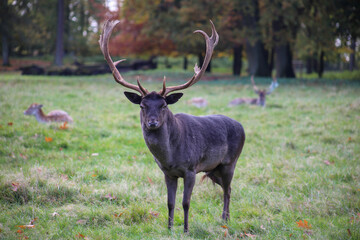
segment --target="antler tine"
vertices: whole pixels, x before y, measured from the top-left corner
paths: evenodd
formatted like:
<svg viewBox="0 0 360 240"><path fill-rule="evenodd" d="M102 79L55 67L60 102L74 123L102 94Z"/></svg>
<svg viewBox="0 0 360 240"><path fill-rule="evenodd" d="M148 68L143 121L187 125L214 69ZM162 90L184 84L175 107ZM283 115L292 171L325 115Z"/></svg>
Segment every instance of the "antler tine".
<svg viewBox="0 0 360 240"><path fill-rule="evenodd" d="M277 79L276 76L272 78L272 81L266 92L266 94L271 94L275 89L276 88L278 87Z"/></svg>
<svg viewBox="0 0 360 240"><path fill-rule="evenodd" d="M145 96L148 92L148 90L147 90L140 85L139 80L138 82L138 86L132 84L125 81L116 67L116 65L123 61L125 61L125 59L123 59L119 60L114 63L111 58L109 51L108 45L111 34L115 26L121 22L118 20L107 20L104 24L102 33L100 36L99 43L100 47L105 59L107 62L112 72L115 81L123 86L134 90L138 92L143 96Z"/></svg>
<svg viewBox="0 0 360 240"><path fill-rule="evenodd" d="M254 75L252 75L251 78L251 83L252 81L253 88L255 92L259 91L259 90L255 84L254 79Z"/></svg>
<svg viewBox="0 0 360 240"><path fill-rule="evenodd" d="M195 33L199 33L203 35L205 39L206 43L206 52L203 64L202 63L201 69L195 64L193 77L187 82L181 85L176 86L168 87L165 86L165 77L163 83L163 88L159 93L160 95L165 96L171 92L188 88L200 80L210 62L212 55L213 51L219 40L219 36L212 21L210 20L212 31L211 37L208 36L204 31L200 30L197 30L193 32Z"/></svg>

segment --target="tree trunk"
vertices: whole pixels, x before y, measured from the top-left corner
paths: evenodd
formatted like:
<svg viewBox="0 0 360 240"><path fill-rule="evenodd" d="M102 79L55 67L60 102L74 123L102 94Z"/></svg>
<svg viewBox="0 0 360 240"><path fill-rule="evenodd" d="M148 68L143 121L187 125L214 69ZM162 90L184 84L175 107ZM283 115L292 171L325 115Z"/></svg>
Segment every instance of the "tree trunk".
<svg viewBox="0 0 360 240"><path fill-rule="evenodd" d="M187 70L188 66L188 60L187 56L184 56L183 59L183 69L186 70Z"/></svg>
<svg viewBox="0 0 360 240"><path fill-rule="evenodd" d="M204 55L203 57L202 53L198 53L198 59L199 65L197 66L201 67L204 61Z"/></svg>
<svg viewBox="0 0 360 240"><path fill-rule="evenodd" d="M204 57L202 53L198 53L198 57L199 65L198 63L199 68L201 68L203 64L204 60ZM206 69L206 72L211 72L211 59Z"/></svg>
<svg viewBox="0 0 360 240"><path fill-rule="evenodd" d="M319 58L318 73L318 77L321 78L323 74L324 70L324 52L325 51L321 50Z"/></svg>
<svg viewBox="0 0 360 240"><path fill-rule="evenodd" d="M271 70L268 61L268 57L269 55L264 46L264 44L262 41L260 26L260 17L259 0L245 2L249 4L251 11L246 10L244 9L242 13L244 15L243 20L244 25L247 29L251 29L252 34L253 36L246 39L245 48L246 53L248 61L249 68L249 72L251 75L268 77L271 76ZM251 43L249 39L253 39Z"/></svg>
<svg viewBox="0 0 360 240"><path fill-rule="evenodd" d="M2 23L0 27L0 29L2 37L2 58L3 62L2 65L5 66L10 66L9 55L9 30L10 26L9 25L9 21L10 17L8 16L9 14L9 8L8 1L6 0L1 0L0 5L1 9L1 20L0 20Z"/></svg>
<svg viewBox="0 0 360 240"><path fill-rule="evenodd" d="M279 78L283 77L288 78L294 78L295 76L292 64L292 56L290 47L289 43L285 43L287 44L276 46L275 48L276 54L275 58L276 72L276 76Z"/></svg>
<svg viewBox="0 0 360 240"><path fill-rule="evenodd" d="M239 76L241 75L242 63L242 55L243 47L242 45L238 45L233 48L233 58L234 56L233 63L233 75L235 76Z"/></svg>
<svg viewBox="0 0 360 240"><path fill-rule="evenodd" d="M269 62L269 65L270 71L271 73L274 67L274 61L275 51L274 46L271 50L270 56L269 56L270 58L268 62Z"/></svg>
<svg viewBox="0 0 360 240"><path fill-rule="evenodd" d="M352 51L351 55L350 53L349 69L351 71L353 71L355 69L356 63L355 59L356 47L356 36L352 35L351 38L351 42L350 47Z"/></svg>
<svg viewBox="0 0 360 240"><path fill-rule="evenodd" d="M259 76L264 77L269 77L271 76L271 72L269 64L267 60L268 60L268 52L265 50L264 45L260 40L257 41L253 47L247 39L246 44L246 52L249 64L249 71L251 75Z"/></svg>
<svg viewBox="0 0 360 240"><path fill-rule="evenodd" d="M2 58L3 62L2 65L5 66L10 66L9 55L9 51L8 40L7 36L3 31L2 42Z"/></svg>
<svg viewBox="0 0 360 240"><path fill-rule="evenodd" d="M54 64L57 66L61 66L63 65L64 49L64 0L58 0L57 17L57 27L56 44L55 57Z"/></svg>
<svg viewBox="0 0 360 240"><path fill-rule="evenodd" d="M308 57L306 60L306 73L309 74L313 72L312 64L312 60L313 61L311 57Z"/></svg>
<svg viewBox="0 0 360 240"><path fill-rule="evenodd" d="M318 63L316 53L315 55L312 59L312 67L313 71L316 71L317 73L318 69Z"/></svg>
<svg viewBox="0 0 360 240"><path fill-rule="evenodd" d="M212 63L211 65L211 59L206 69L207 70L205 71L210 73L211 71L212 65L211 67Z"/></svg>

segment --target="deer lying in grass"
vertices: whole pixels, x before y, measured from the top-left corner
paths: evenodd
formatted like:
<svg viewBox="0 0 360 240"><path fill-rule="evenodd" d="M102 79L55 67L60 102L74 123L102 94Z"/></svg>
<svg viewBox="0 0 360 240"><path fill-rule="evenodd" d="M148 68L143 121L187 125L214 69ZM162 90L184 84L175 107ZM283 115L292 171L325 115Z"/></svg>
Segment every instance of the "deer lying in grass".
<svg viewBox="0 0 360 240"><path fill-rule="evenodd" d="M113 29L120 21L107 21L104 25L102 34L99 41L102 52L113 74L115 81L125 87L137 91L140 95L129 92L123 92L132 103L140 105L140 120L144 139L147 146L154 157L155 161L164 173L168 195L168 229L172 228L174 216L175 200L179 177L184 179L184 189L182 205L184 210L184 232L188 232L188 213L190 205L190 200L197 173L205 172L207 177L222 187L224 194L224 206L222 216L224 220L229 219L230 186L233 176L237 160L241 153L245 140L244 129L240 123L223 115L214 115L198 117L182 113L174 115L167 106L175 103L182 97L183 93L170 93L188 88L200 80L211 59L213 50L218 42L218 35L212 22L212 33L211 37L201 30L194 31L203 35L206 41L206 54L201 70L196 64L194 69L195 73L191 79L182 85L166 87L164 77L162 90L158 92L150 92L142 86L138 80L136 85L126 82L115 66L121 61L113 62L110 56L108 46L109 39Z"/></svg>
<svg viewBox="0 0 360 240"><path fill-rule="evenodd" d="M46 115L42 110L43 105L42 104L32 103L26 111L24 111L24 115L34 115L37 121L41 123L58 122L65 122L72 123L73 119L65 111L59 110L54 110L50 112Z"/></svg>
<svg viewBox="0 0 360 240"><path fill-rule="evenodd" d="M265 107L266 103L266 95L267 95L271 94L276 87L278 87L278 84L276 78L274 78L271 84L268 89L258 89L258 88L255 84L254 80L254 76L251 76L251 80L254 91L258 96L258 98L237 98L233 100L227 105L232 106L243 104L259 105L260 106Z"/></svg>

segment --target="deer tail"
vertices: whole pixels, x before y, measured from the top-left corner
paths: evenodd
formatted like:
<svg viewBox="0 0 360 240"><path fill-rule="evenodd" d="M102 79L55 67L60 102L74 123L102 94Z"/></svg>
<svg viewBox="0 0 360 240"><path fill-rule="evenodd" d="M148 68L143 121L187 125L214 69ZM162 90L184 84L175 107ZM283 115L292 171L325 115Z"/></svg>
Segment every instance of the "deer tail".
<svg viewBox="0 0 360 240"><path fill-rule="evenodd" d="M222 180L221 178L216 176L214 173L215 172L208 172L200 179L200 183L202 183L206 178L210 178L215 186L215 184L217 184L221 186L222 188Z"/></svg>

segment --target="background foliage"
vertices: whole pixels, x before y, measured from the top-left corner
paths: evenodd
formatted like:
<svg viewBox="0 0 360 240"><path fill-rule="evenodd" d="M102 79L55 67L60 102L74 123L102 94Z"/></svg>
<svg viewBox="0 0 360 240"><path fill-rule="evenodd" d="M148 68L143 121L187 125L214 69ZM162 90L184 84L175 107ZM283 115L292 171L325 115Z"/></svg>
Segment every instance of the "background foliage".
<svg viewBox="0 0 360 240"><path fill-rule="evenodd" d="M243 67L242 60L246 60L248 73L258 76L271 76L273 69L278 77L295 77L294 73L300 69L306 69L307 73L317 72L320 77L325 69L355 70L359 44L357 40L360 27L360 2L355 0L339 1L311 0L240 0L235 1L225 0L218 1L204 0L199 1L185 0L153 0L149 1L127 0L110 1L100 0L53 0L45 1L1 0L1 24L0 33L2 41L3 63L7 63L4 58L9 50L10 56L34 56L53 55L55 51L57 21L59 14L64 14L64 36L63 40L65 55L76 61L83 61L85 56L101 55L97 42L104 19L115 18L122 21L116 32L119 33L111 39L110 47L114 55L142 58L162 56L184 56L184 68L187 69L187 56L194 55L202 62L203 42L201 37L193 36L192 32L197 29L209 30L209 19L213 20L220 34L220 43L214 56L227 56L233 59L233 74L239 75ZM57 6L58 2L65 6L64 11L59 13ZM117 8L108 8L111 2L117 4Z"/></svg>

